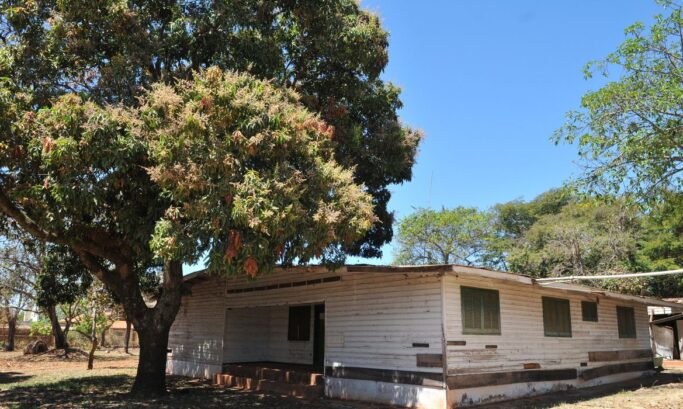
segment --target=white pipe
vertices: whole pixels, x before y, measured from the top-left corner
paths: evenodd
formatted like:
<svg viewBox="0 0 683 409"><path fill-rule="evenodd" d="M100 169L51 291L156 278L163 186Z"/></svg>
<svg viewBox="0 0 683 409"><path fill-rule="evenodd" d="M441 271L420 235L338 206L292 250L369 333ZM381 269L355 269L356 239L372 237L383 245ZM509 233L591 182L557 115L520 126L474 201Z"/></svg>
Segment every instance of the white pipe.
<svg viewBox="0 0 683 409"><path fill-rule="evenodd" d="M630 274L599 275L591 276L575 276L555 277L534 279L537 283L555 282L579 280L591 280L604 279L621 278L644 277L659 276L677 274L683 274L683 269L679 269L677 270L672 270L656 272L628 273Z"/></svg>

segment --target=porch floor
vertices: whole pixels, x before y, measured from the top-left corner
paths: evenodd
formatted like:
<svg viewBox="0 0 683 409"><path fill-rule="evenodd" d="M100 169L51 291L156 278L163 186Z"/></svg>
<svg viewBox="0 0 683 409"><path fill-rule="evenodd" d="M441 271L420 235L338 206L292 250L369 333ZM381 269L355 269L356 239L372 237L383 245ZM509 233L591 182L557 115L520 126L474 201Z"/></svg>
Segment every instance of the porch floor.
<svg viewBox="0 0 683 409"><path fill-rule="evenodd" d="M247 363L225 363L221 374L217 374L214 378L214 384L221 386L250 390L276 393L282 395L291 396L309 399L324 396L324 378L321 368L311 365L291 364L267 362L249 362Z"/></svg>

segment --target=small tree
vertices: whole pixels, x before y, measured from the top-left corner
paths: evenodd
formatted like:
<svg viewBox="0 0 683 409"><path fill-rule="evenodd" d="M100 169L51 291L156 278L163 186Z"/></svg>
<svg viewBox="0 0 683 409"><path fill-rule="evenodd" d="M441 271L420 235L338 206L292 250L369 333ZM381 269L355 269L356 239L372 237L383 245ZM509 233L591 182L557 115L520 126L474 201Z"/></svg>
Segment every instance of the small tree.
<svg viewBox="0 0 683 409"><path fill-rule="evenodd" d="M5 225L4 232L0 232L0 307L7 322L8 332L5 348L6 351L13 351L15 347L15 335L20 314L29 310L33 306L35 299L35 288L36 264L31 252L27 248L28 244L20 240L17 232Z"/></svg>
<svg viewBox="0 0 683 409"><path fill-rule="evenodd" d="M76 309L78 312L74 320L75 324L74 330L90 341L90 347L87 368L89 370L93 369L95 355L98 345L98 334L104 337L104 331L110 327L115 320L119 318L118 311L118 305L107 290L99 283L89 287L84 297L79 299L76 304Z"/></svg>
<svg viewBox="0 0 683 409"><path fill-rule="evenodd" d="M37 303L46 313L50 321L55 341L55 349L63 349L68 353L68 334L74 318L78 314L76 305L79 300L86 295L92 284L92 276L81 262L77 255L65 246L49 245L42 261L42 269L37 280ZM65 322L64 328L62 328L57 309L60 308Z"/></svg>

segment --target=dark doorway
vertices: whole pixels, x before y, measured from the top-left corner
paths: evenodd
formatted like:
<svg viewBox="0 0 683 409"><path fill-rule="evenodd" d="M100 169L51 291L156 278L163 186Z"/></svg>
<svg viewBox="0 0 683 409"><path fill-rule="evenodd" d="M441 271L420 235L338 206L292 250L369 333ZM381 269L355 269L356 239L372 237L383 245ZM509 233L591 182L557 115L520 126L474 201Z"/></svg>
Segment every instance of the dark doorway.
<svg viewBox="0 0 683 409"><path fill-rule="evenodd" d="M325 304L318 304L314 306L314 334L313 362L314 366L321 368L324 367L325 341Z"/></svg>

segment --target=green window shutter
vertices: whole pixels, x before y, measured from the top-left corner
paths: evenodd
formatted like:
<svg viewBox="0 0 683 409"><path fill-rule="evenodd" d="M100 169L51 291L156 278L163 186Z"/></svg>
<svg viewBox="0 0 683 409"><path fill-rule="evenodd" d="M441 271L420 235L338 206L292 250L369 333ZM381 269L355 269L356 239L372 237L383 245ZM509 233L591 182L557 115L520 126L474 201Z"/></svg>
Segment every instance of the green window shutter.
<svg viewBox="0 0 683 409"><path fill-rule="evenodd" d="M570 305L569 300L549 297L542 297L543 316L544 330L545 336L554 337L571 337L572 335Z"/></svg>
<svg viewBox="0 0 683 409"><path fill-rule="evenodd" d="M583 301L581 302L582 312L582 321L598 322L597 302Z"/></svg>
<svg viewBox="0 0 683 409"><path fill-rule="evenodd" d="M636 327L634 309L631 307L627 307L617 306L617 318L619 338L637 338Z"/></svg>
<svg viewBox="0 0 683 409"><path fill-rule="evenodd" d="M463 334L490 334L497 335L501 334L500 323L500 315L499 292L495 290L484 289L461 286L461 310Z"/></svg>

